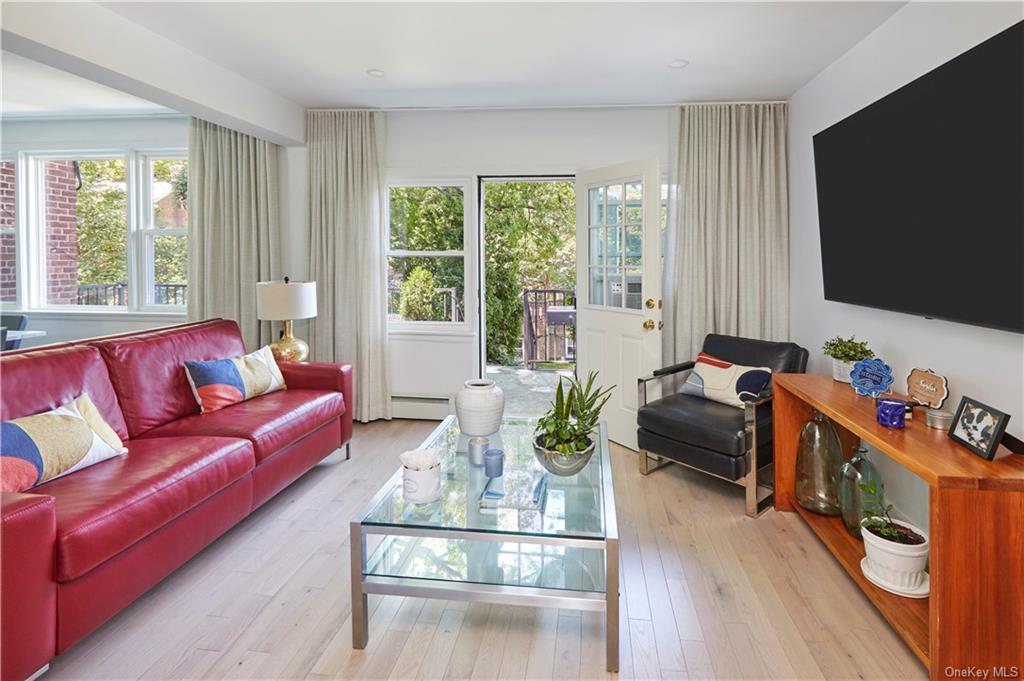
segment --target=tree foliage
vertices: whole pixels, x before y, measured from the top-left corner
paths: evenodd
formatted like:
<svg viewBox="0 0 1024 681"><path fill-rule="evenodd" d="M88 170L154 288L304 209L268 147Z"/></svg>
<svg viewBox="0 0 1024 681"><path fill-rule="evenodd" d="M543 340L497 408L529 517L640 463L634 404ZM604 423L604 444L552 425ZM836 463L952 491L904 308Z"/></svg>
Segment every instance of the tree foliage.
<svg viewBox="0 0 1024 681"><path fill-rule="evenodd" d="M403 319L411 321L422 321L436 319L435 301L436 297L435 289L436 285L434 275L424 267L416 267L404 281L401 288L400 311Z"/></svg>

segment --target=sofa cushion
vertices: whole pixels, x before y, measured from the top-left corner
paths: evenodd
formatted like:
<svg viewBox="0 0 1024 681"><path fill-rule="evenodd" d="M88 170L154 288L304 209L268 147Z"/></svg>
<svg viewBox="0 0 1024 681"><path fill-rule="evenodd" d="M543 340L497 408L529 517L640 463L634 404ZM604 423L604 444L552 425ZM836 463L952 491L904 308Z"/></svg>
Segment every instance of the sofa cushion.
<svg viewBox="0 0 1024 681"><path fill-rule="evenodd" d="M201 361L185 361L186 377L202 413L208 413L265 394L286 388L284 379L269 346L264 346L258 350L240 357Z"/></svg>
<svg viewBox="0 0 1024 681"><path fill-rule="evenodd" d="M662 437L733 456L741 456L747 451L747 444L744 429L744 412L731 406L692 395L676 393L649 403L638 410L638 426ZM765 405L757 409L758 444L762 445L771 440L771 405Z"/></svg>
<svg viewBox="0 0 1024 681"><path fill-rule="evenodd" d="M39 486L32 491L56 498L57 524L57 581L62 582L73 580L132 545L237 480L251 473L255 463L251 444L247 440L213 437L182 437L133 440L126 442L128 453Z"/></svg>
<svg viewBox="0 0 1024 681"><path fill-rule="evenodd" d="M110 372L110 379L117 393L130 437L134 438L146 431L169 422L198 412L198 407L185 373L184 362L190 360L206 360L244 355L245 349L237 324L227 320L212 320L205 323L98 340L91 343L100 350Z"/></svg>
<svg viewBox="0 0 1024 681"><path fill-rule="evenodd" d="M257 464L321 426L342 415L346 408L342 394L330 391L291 389L268 394L209 413L186 417L146 432L143 437L170 437L190 435L206 435L244 438L252 441Z"/></svg>
<svg viewBox="0 0 1024 681"><path fill-rule="evenodd" d="M98 349L86 346L61 345L32 351L24 350L0 356L0 373L2 377L2 389L0 393L0 420L6 421L49 411L73 400L84 393L88 394L105 422L110 425L122 440L128 437L127 427L105 363Z"/></svg>

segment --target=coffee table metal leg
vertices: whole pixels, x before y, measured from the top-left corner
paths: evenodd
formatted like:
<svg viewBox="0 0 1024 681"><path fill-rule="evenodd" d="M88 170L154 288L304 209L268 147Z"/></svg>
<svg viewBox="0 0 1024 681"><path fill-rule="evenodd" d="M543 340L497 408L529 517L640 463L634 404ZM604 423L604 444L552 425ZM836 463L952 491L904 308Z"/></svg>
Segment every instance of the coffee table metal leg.
<svg viewBox="0 0 1024 681"><path fill-rule="evenodd" d="M366 547L365 536L362 531L361 523L353 521L350 525L350 532L352 608L352 626L353 648L358 649L364 649L368 641L368 610L367 597L363 590L363 573Z"/></svg>
<svg viewBox="0 0 1024 681"><path fill-rule="evenodd" d="M617 538L607 538L606 543L606 667L608 672L618 672L619 668L619 543Z"/></svg>

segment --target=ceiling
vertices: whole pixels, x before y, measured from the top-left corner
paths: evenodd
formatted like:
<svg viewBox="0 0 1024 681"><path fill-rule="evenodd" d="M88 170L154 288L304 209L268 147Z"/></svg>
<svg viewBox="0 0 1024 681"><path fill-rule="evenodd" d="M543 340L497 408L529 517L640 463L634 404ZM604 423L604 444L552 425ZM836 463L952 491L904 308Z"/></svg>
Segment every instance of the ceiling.
<svg viewBox="0 0 1024 681"><path fill-rule="evenodd" d="M212 3L110 2L105 7L305 107L457 107L633 105L689 101L785 99L899 9L904 2L621 3ZM677 59L689 60L687 67L674 70L667 65ZM366 74L369 69L382 69L386 75L377 79Z"/></svg>
<svg viewBox="0 0 1024 681"><path fill-rule="evenodd" d="M4 50L0 55L0 71L2 75L2 87L0 91L0 109L5 117L73 116L166 113L171 111L146 100L138 98Z"/></svg>

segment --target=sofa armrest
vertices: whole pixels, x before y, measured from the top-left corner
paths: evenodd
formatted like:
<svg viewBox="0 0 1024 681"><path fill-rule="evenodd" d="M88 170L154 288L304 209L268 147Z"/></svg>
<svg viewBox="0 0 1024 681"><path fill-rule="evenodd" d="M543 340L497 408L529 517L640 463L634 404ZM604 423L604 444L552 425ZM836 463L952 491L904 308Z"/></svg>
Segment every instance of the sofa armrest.
<svg viewBox="0 0 1024 681"><path fill-rule="evenodd" d="M0 678L16 680L25 679L49 663L56 651L56 600L55 561L56 518L54 497L42 495L4 492L0 497L0 569L3 586L0 599Z"/></svg>
<svg viewBox="0 0 1024 681"><path fill-rule="evenodd" d="M345 405L345 412L341 417L341 446L351 440L354 404L353 393L353 370L351 365L330 363L313 363L279 362L278 365L285 380L286 386L291 389L308 389L337 391L342 393Z"/></svg>

